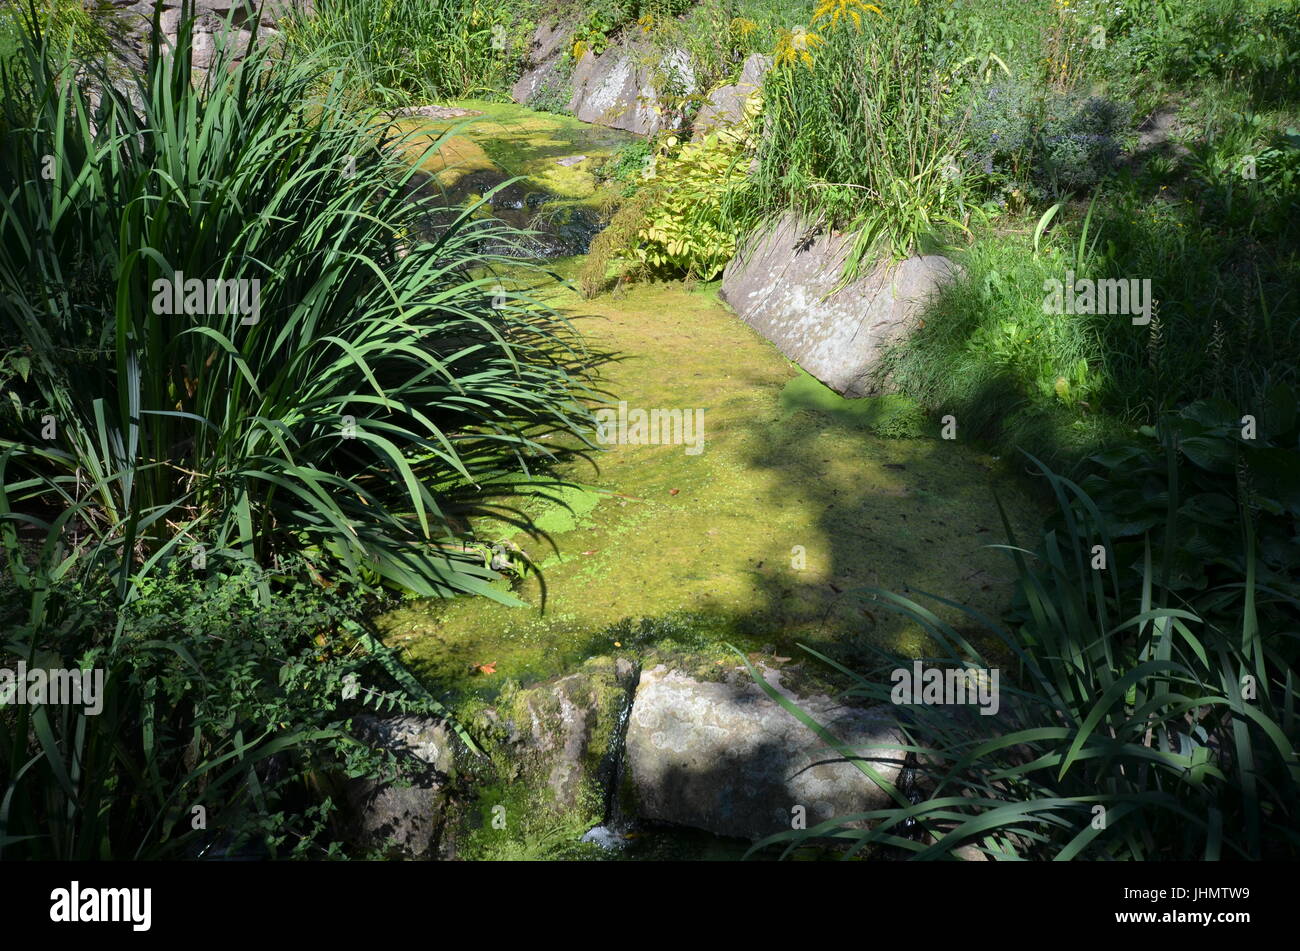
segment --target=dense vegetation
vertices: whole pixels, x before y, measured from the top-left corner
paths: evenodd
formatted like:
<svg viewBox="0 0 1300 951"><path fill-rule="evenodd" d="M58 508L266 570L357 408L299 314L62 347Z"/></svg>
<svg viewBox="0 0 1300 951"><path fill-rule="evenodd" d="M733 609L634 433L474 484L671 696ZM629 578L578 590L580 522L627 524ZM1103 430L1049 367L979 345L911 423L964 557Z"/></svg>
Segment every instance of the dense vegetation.
<svg viewBox="0 0 1300 951"><path fill-rule="evenodd" d="M14 618L5 653L28 661L57 656L65 667L105 666L111 702L108 715L50 720L45 708L4 721L3 847L58 856L136 854L197 788L232 783L259 806L224 828L227 835L276 816L271 789L249 777L253 764L286 749L313 760L313 744L347 738L317 722L338 704L337 682L367 654L386 658L338 594L393 588L432 596L462 590L508 598L487 584L497 576L461 526L493 480L534 469L549 453L540 437L585 428L575 340L555 316L502 286L487 248L513 239L504 226L405 192L412 173L373 116L344 110L340 85L319 86L320 67L273 56L261 45L238 63L219 57L205 87L191 83L191 35L184 29L174 55L162 56L156 40L144 75L127 91L99 73L95 105L63 67L65 52L35 31L20 32L19 63L6 67L0 167L0 323L6 403L0 453L7 573L30 612ZM246 598L258 610L224 629L235 654L210 647L215 601ZM27 840L58 814L73 824L37 846ZM111 806L122 782L141 783L129 807ZM307 630L275 620L279 611L302 613ZM297 672L279 666L281 651L300 658ZM26 746L30 728L42 739L35 756ZM211 282L237 288L214 300ZM100 771L78 783L68 778L92 767ZM193 837L166 836L169 849Z"/></svg>
<svg viewBox="0 0 1300 951"><path fill-rule="evenodd" d="M255 42L243 58L225 48L197 82L189 23L171 56L154 39L143 73L126 84L102 62L114 31L75 3L0 9L0 527L6 565L0 622L5 659L108 672L104 714L40 704L0 709L0 855L47 857L342 856L336 809L345 780L394 768L353 736L349 719L366 709L448 713L367 627L378 603L397 595L511 597L470 523L498 486L543 485L556 441L582 447L590 437L589 361L577 333L518 283L522 235L491 216L486 198L454 207L415 170L456 133L416 146L389 121L394 106L509 96L539 25L562 30L561 66L531 106L565 111L573 65L622 42L687 53L695 88L657 72L658 108L682 123L623 151L602 170L621 202L577 276L588 298L623 280L716 279L750 230L794 211L809 231L856 235L842 281L901 256L943 250L962 265L909 340L888 353L878 384L907 407L906 436L951 413L966 439L1018 457L1058 508L1037 539L1007 538L1017 577L1011 610L954 627L921 603L946 593L859 592L927 631L940 665L1008 670L1004 715L953 719L945 708L905 708L920 796L889 786L898 807L775 838L943 858L965 845L1005 858L1282 858L1300 855L1296 660L1300 620L1300 419L1295 392L1300 355L1300 19L1281 1L920 0L904 2L731 0L317 0L315 14L286 21L281 43ZM1149 278L1155 298L1149 323L1046 309L1044 287L1067 272L1079 278ZM772 66L739 122L693 140L687 127L711 87L732 81L755 53ZM824 656L865 700L889 700L884 672L911 659L887 655L865 672ZM208 281L256 290L213 305Z"/></svg>

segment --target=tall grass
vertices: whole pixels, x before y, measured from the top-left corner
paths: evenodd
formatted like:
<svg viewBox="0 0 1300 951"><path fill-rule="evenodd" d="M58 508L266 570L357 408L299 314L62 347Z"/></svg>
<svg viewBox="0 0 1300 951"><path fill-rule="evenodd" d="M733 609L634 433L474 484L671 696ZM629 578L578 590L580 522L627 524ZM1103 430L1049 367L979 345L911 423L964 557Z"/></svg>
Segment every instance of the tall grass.
<svg viewBox="0 0 1300 951"><path fill-rule="evenodd" d="M946 121L948 96L935 27L933 2L887 4L881 14L851 3L860 20L827 16L812 22L807 31L786 31L776 51L776 63L764 86L765 125L752 201L767 214L793 208L814 226L858 231L858 239L847 261L847 277L869 253L882 250L901 256L914 252L931 234L963 229L972 210L954 165L962 143L960 126Z"/></svg>
<svg viewBox="0 0 1300 951"><path fill-rule="evenodd" d="M1204 147L1188 158L1196 167L1175 181L1181 196L1150 175L1107 183L1088 209L1066 209L1069 219L1031 242L1032 218L1022 218L1009 233L989 236L957 254L963 273L927 306L922 325L906 342L885 354L880 375L934 413L957 415L967 436L1029 450L1060 466L1195 400L1214 397L1230 400L1245 412L1258 412L1270 386L1296 387L1300 352L1300 304L1294 292L1298 263L1292 182L1300 166L1300 149L1284 140L1247 145L1259 156L1259 178L1244 181L1239 174L1240 151ZM1154 303L1150 324L1136 325L1125 314L1058 314L1044 311L1045 281L1064 280L1070 270L1079 278L1149 280Z"/></svg>
<svg viewBox="0 0 1300 951"><path fill-rule="evenodd" d="M533 5L523 2L494 4L475 0L317 0L313 13L297 15L284 26L294 54L327 62L354 91L359 91L371 100L389 106L419 105L430 100L501 94L513 78L522 54L526 52L524 34Z"/></svg>
<svg viewBox="0 0 1300 951"><path fill-rule="evenodd" d="M508 260L485 251L490 241L509 245L513 234L497 223L472 219L473 209L444 209L412 188L412 169L398 159L371 116L352 117L346 86L337 76L322 88L319 64L278 58L257 41L240 63L223 47L200 89L191 83L192 37L188 19L170 56L155 42L135 93L143 108L107 82L95 108L38 32L25 34L26 75L6 70L0 155L0 323L20 412L0 435L11 505L52 523L61 512L78 511L69 533L120 547L119 593L126 597L133 574L171 558L238 556L270 567L281 554L300 552L326 584L335 576L383 581L426 596L473 591L497 597L490 569L462 544L465 513L482 485L507 472L529 472L547 453L540 434L583 429L585 414L576 392L577 341L553 315L503 288L492 270ZM257 314L226 305L184 315L160 312L155 282L185 279L261 282Z"/></svg>
<svg viewBox="0 0 1300 951"><path fill-rule="evenodd" d="M825 839L856 855L868 848L893 847L902 856L924 860L952 858L964 847L997 859L1207 860L1280 858L1300 855L1296 818L1300 805L1300 686L1295 682L1296 629L1260 627L1256 599L1279 595L1258 584L1254 566L1260 557L1247 498L1237 499L1239 542L1245 572L1202 594L1195 609L1170 588L1170 553L1166 548L1202 510L1183 505L1176 482L1166 486L1163 542L1149 536L1136 572L1117 558L1112 526L1081 487L1042 468L1060 507L1061 527L1046 532L1036 552L1020 547L1011 532L1006 550L1017 568L1019 609L1005 625L937 595L925 597L965 613L968 626L955 629L916 600L872 588L863 596L916 622L940 646L932 667L1000 670L1000 711L992 717L948 705L894 706L914 757L915 792L911 798L868 766L869 751L848 748L771 687L767 692L888 793L898 805L834 819L807 830L776 835L755 847ZM834 664L854 682L850 694L882 704L891 701L890 668L911 668L911 658L883 655L878 669L863 675ZM1293 627L1300 603L1282 596ZM1173 430L1163 431L1173 473ZM1111 559L1107 570L1095 567L1099 549Z"/></svg>

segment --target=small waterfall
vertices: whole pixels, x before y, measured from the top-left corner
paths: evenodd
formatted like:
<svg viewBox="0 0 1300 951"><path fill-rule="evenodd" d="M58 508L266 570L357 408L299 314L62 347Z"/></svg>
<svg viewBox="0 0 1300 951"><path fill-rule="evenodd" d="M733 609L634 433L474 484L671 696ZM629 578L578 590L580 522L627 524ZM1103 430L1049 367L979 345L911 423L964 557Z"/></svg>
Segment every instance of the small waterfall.
<svg viewBox="0 0 1300 951"><path fill-rule="evenodd" d="M620 791L624 768L626 735L640 674L640 669L638 665L634 670L611 737L602 772L606 780L603 822L583 835L581 841L594 843L608 850L620 849L628 844L626 834L629 830L629 823L623 813Z"/></svg>

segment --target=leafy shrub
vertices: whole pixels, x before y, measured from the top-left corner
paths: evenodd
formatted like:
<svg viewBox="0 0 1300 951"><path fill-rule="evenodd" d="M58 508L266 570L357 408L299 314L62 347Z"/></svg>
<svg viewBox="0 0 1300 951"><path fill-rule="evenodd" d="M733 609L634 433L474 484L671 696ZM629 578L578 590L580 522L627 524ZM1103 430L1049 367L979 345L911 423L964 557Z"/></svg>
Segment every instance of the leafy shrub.
<svg viewBox="0 0 1300 951"><path fill-rule="evenodd" d="M747 119L736 126L711 132L700 140L679 145L675 136L668 137L660 154L645 169L646 180L642 187L650 199L643 212L644 220L625 256L650 274L687 275L709 280L717 276L734 254L743 226L733 211L744 199L748 181L746 167L754 147L750 119L759 106L751 99Z"/></svg>
<svg viewBox="0 0 1300 951"><path fill-rule="evenodd" d="M1300 28L1292 5L1284 0L1254 0L1248 3L1214 0L1188 5L1161 3L1157 0L1138 0L1123 5L1122 13L1111 28L1115 61L1129 63L1133 76L1179 84L1214 81L1242 89L1260 105L1267 102L1282 103L1295 96L1300 72Z"/></svg>
<svg viewBox="0 0 1300 951"><path fill-rule="evenodd" d="M1041 90L1018 82L1002 82L975 88L964 119L969 144L965 152L971 174L984 177L1004 191L1034 198L1094 187L1113 171L1131 126L1131 111L1103 97Z"/></svg>
<svg viewBox="0 0 1300 951"><path fill-rule="evenodd" d="M1122 151L1122 139L1131 129L1131 112L1123 106L1102 97L1073 94L1061 97L1049 103L1041 126L1041 177L1051 184L1052 193L1095 186L1112 171Z"/></svg>
<svg viewBox="0 0 1300 951"><path fill-rule="evenodd" d="M1284 130L1273 127L1258 113L1233 112L1213 122L1204 140L1192 144L1187 162L1189 176L1199 191L1205 214L1227 228L1294 241L1300 200L1300 130L1290 127Z"/></svg>
<svg viewBox="0 0 1300 951"><path fill-rule="evenodd" d="M563 115L570 114L569 105L573 92L571 79L572 69L572 62L564 58L545 74L538 86L526 103L529 107L540 111Z"/></svg>
<svg viewBox="0 0 1300 951"><path fill-rule="evenodd" d="M33 24L44 34L52 45L59 49L69 45L78 57L87 57L104 52L108 44L108 34L100 18L92 16L83 0L44 0L38 3L15 0L0 7L0 68L20 68L24 65L20 53L23 47L23 37Z"/></svg>
<svg viewBox="0 0 1300 951"><path fill-rule="evenodd" d="M354 739L349 719L364 710L441 714L442 709L408 679L394 655L355 622L362 608L354 593L301 584L281 585L249 564L197 571L179 559L140 583L129 606L117 605L110 581L112 558L103 546L63 558L48 534L39 553L15 544L14 523L7 519L2 528L21 606L0 627L0 663L24 662L31 667L99 670L105 674L97 711L49 702L0 707L0 850L4 858L87 859L195 858L243 855L310 858L344 856L338 807L346 778L397 776L398 763Z"/></svg>
<svg viewBox="0 0 1300 951"><path fill-rule="evenodd" d="M1300 527L1300 427L1294 389L1279 384L1250 406L1236 406L1224 399L1200 400L1167 417L1159 429L1144 427L1145 439L1138 445L1117 448L1093 458L1099 470L1079 483L1094 501L1114 543L1110 558L1124 576L1141 575L1146 536L1151 540L1151 567L1163 589L1192 607L1201 617L1224 628L1252 611L1257 613L1256 628L1270 633L1300 629L1300 554L1294 546ZM1277 649L1294 660L1300 657L1299 644L1278 643ZM1171 506L1183 517L1165 524ZM1149 490L1159 484L1166 490L1158 496ZM1245 603L1251 592L1258 592L1253 604Z"/></svg>
<svg viewBox="0 0 1300 951"><path fill-rule="evenodd" d="M617 182L625 185L624 197L629 197L644 180L643 174L649 169L654 157L654 147L650 141L638 139L619 148L597 172L597 176L600 180Z"/></svg>

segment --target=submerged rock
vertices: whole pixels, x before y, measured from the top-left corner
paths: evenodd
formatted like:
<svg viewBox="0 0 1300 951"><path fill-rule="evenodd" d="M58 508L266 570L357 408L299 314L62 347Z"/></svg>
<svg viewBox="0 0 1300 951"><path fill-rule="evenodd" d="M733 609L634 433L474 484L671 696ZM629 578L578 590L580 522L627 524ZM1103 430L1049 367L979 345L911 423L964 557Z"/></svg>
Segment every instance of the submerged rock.
<svg viewBox="0 0 1300 951"><path fill-rule="evenodd" d="M801 807L808 828L823 820L893 804L889 796L771 698L743 671L736 671L724 682L705 682L663 665L641 674L627 731L625 793L639 818L693 827L720 835L755 839L790 829ZM893 718L881 713L846 707L825 695L796 697L780 685L778 671L763 671L768 681L847 745L860 752L883 778L894 783L902 767L904 740Z"/></svg>
<svg viewBox="0 0 1300 951"><path fill-rule="evenodd" d="M418 106L402 107L392 110L388 113L393 119L419 117L437 119L451 119L484 115L481 111L472 109L429 104Z"/></svg>
<svg viewBox="0 0 1300 951"><path fill-rule="evenodd" d="M767 229L752 234L724 271L721 296L744 321L777 346L783 354L835 391L850 397L874 395L880 391L876 375L884 349L912 332L926 300L953 276L954 266L942 255L915 256L896 263L885 259L843 288L835 290L856 235L823 233L810 236L807 223L788 213Z"/></svg>

